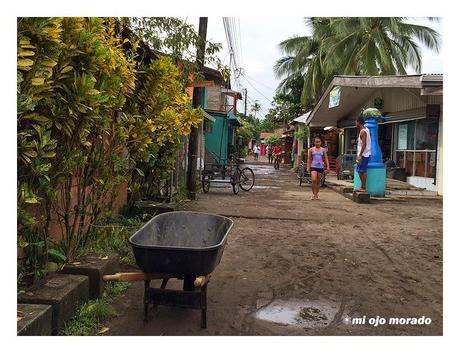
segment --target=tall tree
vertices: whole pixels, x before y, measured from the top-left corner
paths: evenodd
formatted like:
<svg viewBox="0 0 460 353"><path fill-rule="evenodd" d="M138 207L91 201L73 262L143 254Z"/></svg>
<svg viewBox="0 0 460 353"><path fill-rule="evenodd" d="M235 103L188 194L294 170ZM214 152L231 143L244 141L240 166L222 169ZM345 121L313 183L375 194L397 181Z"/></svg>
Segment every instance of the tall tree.
<svg viewBox="0 0 460 353"><path fill-rule="evenodd" d="M429 27L409 23L406 17L382 17L374 18L343 17L339 18L307 18L306 23L313 33L309 36L293 37L280 43L280 47L285 55L276 62L274 69L275 73L279 78L283 78L278 88L279 93L290 93L289 84L300 75L304 81L301 100L303 105L307 107L315 104L334 75L342 74L349 75L382 75L407 74L406 67L411 67L418 73L421 69L421 49L417 41L430 49L439 51L439 35L436 31Z"/></svg>
<svg viewBox="0 0 460 353"><path fill-rule="evenodd" d="M257 117L257 113L261 111L261 107L260 103L256 100L252 106L251 109L252 113L253 111L256 118Z"/></svg>

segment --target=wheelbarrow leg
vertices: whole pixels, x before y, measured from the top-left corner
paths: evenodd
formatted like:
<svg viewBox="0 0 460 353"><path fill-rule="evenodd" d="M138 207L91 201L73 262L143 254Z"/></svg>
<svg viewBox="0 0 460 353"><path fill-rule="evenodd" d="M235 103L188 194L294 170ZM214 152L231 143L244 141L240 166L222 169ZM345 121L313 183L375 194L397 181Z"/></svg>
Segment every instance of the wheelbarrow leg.
<svg viewBox="0 0 460 353"><path fill-rule="evenodd" d="M149 304L148 293L150 286L150 280L145 280L144 299L144 322L148 322L148 308Z"/></svg>
<svg viewBox="0 0 460 353"><path fill-rule="evenodd" d="M194 289L194 282L196 277L194 276L184 276L183 285L183 290L186 291L193 291Z"/></svg>
<svg viewBox="0 0 460 353"><path fill-rule="evenodd" d="M205 284L201 289L201 328L207 328L207 284Z"/></svg>

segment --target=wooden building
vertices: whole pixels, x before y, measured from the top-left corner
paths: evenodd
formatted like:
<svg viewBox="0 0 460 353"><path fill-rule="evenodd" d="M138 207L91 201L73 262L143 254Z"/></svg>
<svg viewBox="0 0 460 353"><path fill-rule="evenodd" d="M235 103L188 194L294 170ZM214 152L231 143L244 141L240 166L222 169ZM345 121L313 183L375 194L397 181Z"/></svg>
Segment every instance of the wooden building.
<svg viewBox="0 0 460 353"><path fill-rule="evenodd" d="M442 194L442 182L443 162L442 153L443 139L442 135L443 115L443 75L419 74L417 75L391 76L336 76L332 81L308 118L307 123L311 128L331 127L338 130L337 144L339 153L351 153L356 152L357 139L357 130L355 126L355 119L359 116L362 109L372 107L378 108L387 119L379 123L379 141L384 160L392 160L400 167L405 169L407 180L409 184ZM336 87L340 87L339 101L331 105L330 94L331 90Z"/></svg>

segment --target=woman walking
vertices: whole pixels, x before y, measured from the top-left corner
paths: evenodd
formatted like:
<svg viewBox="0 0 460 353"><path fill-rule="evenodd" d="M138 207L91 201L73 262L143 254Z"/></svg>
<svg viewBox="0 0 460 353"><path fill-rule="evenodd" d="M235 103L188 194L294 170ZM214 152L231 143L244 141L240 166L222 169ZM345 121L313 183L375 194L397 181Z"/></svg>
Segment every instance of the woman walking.
<svg viewBox="0 0 460 353"><path fill-rule="evenodd" d="M329 172L329 162L327 154L327 150L321 146L322 141L319 137L315 137L314 142L314 146L308 150L308 159L307 164L309 171L311 175L312 183L312 194L311 200L319 199L318 195L320 186L321 174ZM324 160L326 165L326 169L324 169Z"/></svg>

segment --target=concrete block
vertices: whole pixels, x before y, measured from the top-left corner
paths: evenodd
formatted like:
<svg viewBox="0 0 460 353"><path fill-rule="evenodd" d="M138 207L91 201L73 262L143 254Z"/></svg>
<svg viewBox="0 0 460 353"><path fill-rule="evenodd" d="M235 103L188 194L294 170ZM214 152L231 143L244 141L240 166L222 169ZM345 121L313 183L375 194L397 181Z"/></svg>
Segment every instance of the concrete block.
<svg viewBox="0 0 460 353"><path fill-rule="evenodd" d="M89 295L90 299L100 298L102 296L104 288L104 282L102 279L103 275L108 274L112 274L120 271L119 258L115 255L102 257L100 256L88 256L76 262L65 265L61 272L66 274L83 275L89 277Z"/></svg>
<svg viewBox="0 0 460 353"><path fill-rule="evenodd" d="M353 193L354 191L353 187L342 187L342 193Z"/></svg>
<svg viewBox="0 0 460 353"><path fill-rule="evenodd" d="M64 323L71 319L77 306L81 303L87 301L89 297L89 280L86 276L62 274L55 274L48 279L44 284L36 289L19 294L18 303L52 305L52 334L55 335L64 327Z"/></svg>
<svg viewBox="0 0 460 353"><path fill-rule="evenodd" d="M353 201L359 203L370 203L370 194L365 192L360 192L354 191L353 194Z"/></svg>
<svg viewBox="0 0 460 353"><path fill-rule="evenodd" d="M50 336L52 333L52 308L50 305L32 304L18 304L17 307L18 314L17 329L17 336Z"/></svg>

